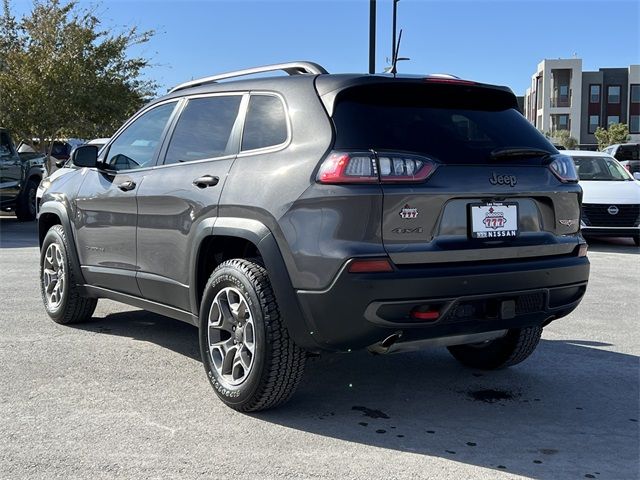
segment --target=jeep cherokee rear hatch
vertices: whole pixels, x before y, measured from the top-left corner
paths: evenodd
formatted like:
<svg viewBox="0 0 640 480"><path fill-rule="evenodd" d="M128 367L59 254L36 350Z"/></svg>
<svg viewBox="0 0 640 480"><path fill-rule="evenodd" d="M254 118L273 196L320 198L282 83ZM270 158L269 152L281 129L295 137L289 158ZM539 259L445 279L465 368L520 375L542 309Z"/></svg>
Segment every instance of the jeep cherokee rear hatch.
<svg viewBox="0 0 640 480"><path fill-rule="evenodd" d="M331 109L336 138L333 149L319 170L318 181L325 183L380 183L383 194L382 236L385 249L396 265L488 260L570 254L575 251L578 240L580 191L571 159L562 155L517 111L515 96L507 89L451 79L428 78L424 79L384 79L378 83L368 81L330 94L334 100Z"/></svg>

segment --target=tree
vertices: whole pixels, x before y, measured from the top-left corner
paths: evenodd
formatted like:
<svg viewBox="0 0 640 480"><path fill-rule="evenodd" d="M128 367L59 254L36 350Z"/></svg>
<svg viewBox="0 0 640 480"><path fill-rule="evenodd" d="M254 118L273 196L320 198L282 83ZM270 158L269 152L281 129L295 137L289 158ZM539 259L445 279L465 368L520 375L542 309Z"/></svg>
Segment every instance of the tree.
<svg viewBox="0 0 640 480"><path fill-rule="evenodd" d="M598 147L600 151L610 145L624 143L630 139L628 125L621 123L610 124L607 130L600 127L597 128L594 134L598 142Z"/></svg>
<svg viewBox="0 0 640 480"><path fill-rule="evenodd" d="M75 0L65 3L58 0L33 0L33 10L18 21L12 16L9 0L3 0L3 12L0 18L0 124L40 151L47 151L53 139L63 137L89 138L110 136L123 122L155 94L156 84L142 77L142 71L150 65L147 59L140 57L129 58L128 51L130 47L148 42L154 33L150 31L140 32L135 26L121 33L104 30L91 10L79 8ZM34 146L33 138L42 140Z"/></svg>
<svg viewBox="0 0 640 480"><path fill-rule="evenodd" d="M552 139L556 143L563 146L567 149L571 150L577 148L578 142L575 138L570 136L570 131L562 129L564 130L558 130L545 133L546 137Z"/></svg>

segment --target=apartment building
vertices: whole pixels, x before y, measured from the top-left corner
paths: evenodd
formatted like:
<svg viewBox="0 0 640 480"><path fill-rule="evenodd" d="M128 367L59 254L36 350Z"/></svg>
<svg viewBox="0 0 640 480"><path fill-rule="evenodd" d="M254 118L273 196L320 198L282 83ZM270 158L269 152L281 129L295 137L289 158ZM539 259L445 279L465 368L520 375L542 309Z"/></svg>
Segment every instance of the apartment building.
<svg viewBox="0 0 640 480"><path fill-rule="evenodd" d="M604 128L613 123L626 123L629 127L632 142L640 142L640 64L621 68L602 68L594 72L582 70L582 59L572 58L570 59L546 59L539 63L536 71L531 78L531 87L527 89L524 99L524 114L529 121L541 131L568 130L584 149L598 146L594 133L599 126Z"/></svg>

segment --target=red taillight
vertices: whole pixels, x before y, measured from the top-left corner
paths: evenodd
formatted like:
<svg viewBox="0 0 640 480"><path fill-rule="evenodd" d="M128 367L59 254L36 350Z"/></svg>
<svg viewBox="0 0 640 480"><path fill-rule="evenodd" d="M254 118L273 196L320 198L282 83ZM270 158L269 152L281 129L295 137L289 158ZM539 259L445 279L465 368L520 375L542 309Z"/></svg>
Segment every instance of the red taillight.
<svg viewBox="0 0 640 480"><path fill-rule="evenodd" d="M378 183L378 177L375 159L368 153L363 154L336 152L332 152L322 164L318 173L317 178L320 183Z"/></svg>
<svg viewBox="0 0 640 480"><path fill-rule="evenodd" d="M426 180L432 174L436 167L435 162L423 157L405 154L397 154L379 153L380 178L383 183L412 182L418 182Z"/></svg>
<svg viewBox="0 0 640 480"><path fill-rule="evenodd" d="M549 165L549 167L555 176L563 183L578 183L578 176L573 159L565 155L559 154L553 156L553 161Z"/></svg>
<svg viewBox="0 0 640 480"><path fill-rule="evenodd" d="M317 175L317 182L328 184L371 183L387 183L420 182L426 180L435 170L437 165L433 160L417 155L397 153L347 152L331 152L322 164Z"/></svg>
<svg viewBox="0 0 640 480"><path fill-rule="evenodd" d="M360 260L356 259L349 265L348 269L349 273L372 273L393 272L393 267L388 259L366 259Z"/></svg>

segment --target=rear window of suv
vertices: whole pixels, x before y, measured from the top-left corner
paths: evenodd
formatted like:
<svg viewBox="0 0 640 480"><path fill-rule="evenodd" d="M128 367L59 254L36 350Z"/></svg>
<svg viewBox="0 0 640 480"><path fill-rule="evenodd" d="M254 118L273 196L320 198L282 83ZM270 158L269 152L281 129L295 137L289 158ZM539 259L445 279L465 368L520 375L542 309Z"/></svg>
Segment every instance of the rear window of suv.
<svg viewBox="0 0 640 480"><path fill-rule="evenodd" d="M502 91L478 87L443 85L425 85L401 83L396 85L384 85L357 87L343 92L338 99L333 118L336 130L336 149L368 149L414 152L429 156L443 163L460 164L478 164L488 162L491 150L510 147L543 149L552 153L557 153L552 144L516 110L512 95Z"/></svg>
<svg viewBox="0 0 640 480"><path fill-rule="evenodd" d="M623 145L619 146L615 154L615 158L620 161L635 160L640 159L640 145Z"/></svg>

